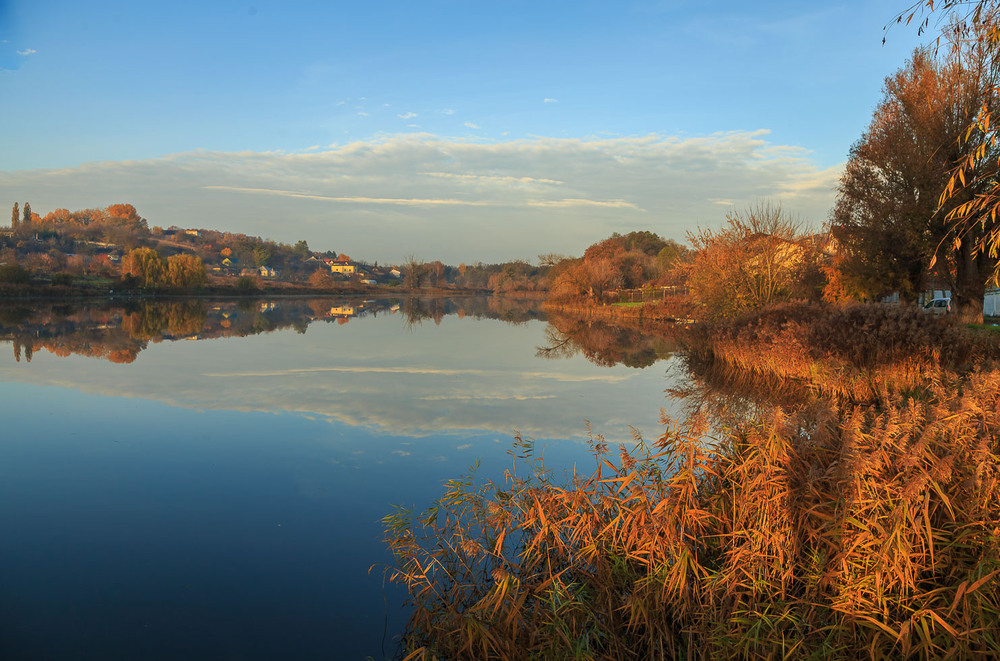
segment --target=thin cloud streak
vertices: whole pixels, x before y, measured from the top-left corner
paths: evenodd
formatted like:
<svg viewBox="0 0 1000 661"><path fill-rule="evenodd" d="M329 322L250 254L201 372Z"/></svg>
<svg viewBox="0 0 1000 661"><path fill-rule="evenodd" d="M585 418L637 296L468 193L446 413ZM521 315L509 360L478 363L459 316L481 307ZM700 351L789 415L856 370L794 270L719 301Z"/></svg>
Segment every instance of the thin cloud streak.
<svg viewBox="0 0 1000 661"><path fill-rule="evenodd" d="M515 202L495 202L478 200L444 199L382 198L358 197L336 197L295 191L227 186L214 186L210 185L201 187L206 190L213 190L273 195L296 198L336 202L363 204L384 204L410 206L469 206L478 207L501 206L520 206ZM525 201L521 204L530 207L562 207L589 206L615 208L628 208L639 209L634 205L622 200L601 201L580 199L564 199L547 201Z"/></svg>
<svg viewBox="0 0 1000 661"><path fill-rule="evenodd" d="M422 175L426 176L450 179L461 181L468 181L494 183L531 184L540 184L561 185L565 182L551 179L542 179L530 177L503 176L437 172L423 172Z"/></svg>
<svg viewBox="0 0 1000 661"><path fill-rule="evenodd" d="M284 190L240 187L230 186L214 186L210 185L201 187L206 190L212 190L272 195L304 199L363 204L381 204L425 206L446 206L451 205L474 206L492 206L490 202L469 200L447 199L384 198L358 197L339 197Z"/></svg>

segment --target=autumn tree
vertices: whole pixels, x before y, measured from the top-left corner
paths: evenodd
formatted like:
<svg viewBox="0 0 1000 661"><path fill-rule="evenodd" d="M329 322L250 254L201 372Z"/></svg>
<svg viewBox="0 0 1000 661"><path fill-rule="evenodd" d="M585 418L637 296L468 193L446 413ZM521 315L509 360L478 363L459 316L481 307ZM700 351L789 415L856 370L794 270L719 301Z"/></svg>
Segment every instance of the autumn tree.
<svg viewBox="0 0 1000 661"><path fill-rule="evenodd" d="M896 291L905 300L914 300L921 290L931 265L935 265L938 276L949 283L956 310L972 320L981 319L985 284L997 261L982 251L975 251L975 232L967 232L965 245L947 241L948 228L942 220L962 201L955 197L940 207L939 193L946 188L950 173L972 143L960 140L983 103L988 101L997 76L991 53L980 44L966 44L939 58L927 49L917 50L905 67L886 80L883 100L876 109L871 124L859 142L854 145L839 187L839 197L834 211L832 232L840 245L837 266L839 273L831 280L846 291L858 291L865 299Z"/></svg>
<svg viewBox="0 0 1000 661"><path fill-rule="evenodd" d="M193 255L180 254L168 257L166 263L165 284L172 287L193 289L203 287L207 280L207 275L205 267L201 259Z"/></svg>
<svg viewBox="0 0 1000 661"><path fill-rule="evenodd" d="M947 237L942 243L943 253L953 250L952 261L971 263L970 275L978 279L977 272L982 265L979 256L984 254L992 261L991 284L1000 285L1000 225L996 222L1000 212L1000 151L997 146L1000 130L996 116L1000 90L995 74L1000 46L1000 0L942 0L937 2L921 1L913 3L896 17L896 22L909 24L917 16L918 34L928 29L931 15L936 12L946 26L944 34L953 52L971 47L987 53L990 72L981 102L974 116L956 140L962 152L938 200L947 228ZM957 302L961 316L974 320L982 318L976 309L981 300L973 303L960 293ZM941 37L937 37L936 48L941 46Z"/></svg>
<svg viewBox="0 0 1000 661"><path fill-rule="evenodd" d="M148 226L146 220L140 216L133 205L125 203L109 205L104 211L104 218L108 224L135 229L139 229L146 230Z"/></svg>
<svg viewBox="0 0 1000 661"><path fill-rule="evenodd" d="M308 281L311 286L318 289L329 289L334 287L335 283L334 279L330 272L324 268L315 270L309 277Z"/></svg>
<svg viewBox="0 0 1000 661"><path fill-rule="evenodd" d="M708 317L723 318L802 295L801 286L803 269L812 262L809 254L813 249L805 239L802 222L786 213L779 205L761 201L742 212L730 212L722 229L701 229L687 236L693 248L682 266L692 300L702 305Z"/></svg>
<svg viewBox="0 0 1000 661"><path fill-rule="evenodd" d="M425 265L427 281L431 287L439 287L445 285L445 265L438 260Z"/></svg>
<svg viewBox="0 0 1000 661"><path fill-rule="evenodd" d="M18 226L20 218L19 209L19 205L15 202L13 206L11 224L11 229L16 229Z"/></svg>
<svg viewBox="0 0 1000 661"><path fill-rule="evenodd" d="M32 220L32 213L30 205L28 202L25 202L23 208L22 224L26 226L30 224Z"/></svg>
<svg viewBox="0 0 1000 661"><path fill-rule="evenodd" d="M141 247L132 250L122 258L121 271L123 276L127 275L137 278L141 286L148 288L159 286L163 282L167 269L167 264L155 249L145 247Z"/></svg>
<svg viewBox="0 0 1000 661"><path fill-rule="evenodd" d="M413 255L407 257L403 267L403 286L409 289L419 289L426 280L428 270L425 264L416 259ZM346 254L339 257L347 259Z"/></svg>

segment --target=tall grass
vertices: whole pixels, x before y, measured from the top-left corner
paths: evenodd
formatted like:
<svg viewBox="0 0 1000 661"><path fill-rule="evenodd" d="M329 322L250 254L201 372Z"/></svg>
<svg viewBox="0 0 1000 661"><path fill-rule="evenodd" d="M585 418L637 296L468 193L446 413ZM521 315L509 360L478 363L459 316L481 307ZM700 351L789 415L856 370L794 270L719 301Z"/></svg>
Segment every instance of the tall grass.
<svg viewBox="0 0 1000 661"><path fill-rule="evenodd" d="M698 428L672 428L649 447L621 453L616 462L600 455L598 469L587 478L559 487L538 473L475 489L471 480L453 482L439 505L414 522L404 513L387 518L387 539L399 562L390 576L407 585L415 608L405 642L409 658L477 659L844 658L974 658L1000 654L1000 523L996 425L998 382L976 383L991 395L942 396L940 404L911 404L876 415L860 406L843 415L822 406L790 416L776 411L771 419L731 432L710 452Z"/></svg>

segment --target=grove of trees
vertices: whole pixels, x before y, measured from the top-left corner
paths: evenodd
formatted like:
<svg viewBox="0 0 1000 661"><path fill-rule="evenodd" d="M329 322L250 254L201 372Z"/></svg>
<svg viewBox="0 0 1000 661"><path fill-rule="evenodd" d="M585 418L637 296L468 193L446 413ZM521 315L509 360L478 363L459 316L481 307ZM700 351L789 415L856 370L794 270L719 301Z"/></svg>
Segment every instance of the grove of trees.
<svg viewBox="0 0 1000 661"><path fill-rule="evenodd" d="M561 260L555 265L551 277L550 298L557 301L569 301L573 300L600 301L610 292L620 289L628 289L663 283L673 262L687 250L675 241L667 241L658 235L648 231L637 231L622 235L617 233L589 247L581 258Z"/></svg>

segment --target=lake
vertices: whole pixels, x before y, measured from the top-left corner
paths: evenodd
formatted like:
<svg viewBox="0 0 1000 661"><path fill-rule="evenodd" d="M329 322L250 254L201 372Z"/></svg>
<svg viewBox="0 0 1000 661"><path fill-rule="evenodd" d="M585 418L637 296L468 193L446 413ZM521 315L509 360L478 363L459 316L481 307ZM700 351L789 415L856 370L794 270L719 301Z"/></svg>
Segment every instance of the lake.
<svg viewBox="0 0 1000 661"><path fill-rule="evenodd" d="M670 342L580 321L549 322L532 303L483 298L420 300L297 300L126 302L51 305L21 303L0 305L0 400L4 418L0 445L0 659L377 659L391 657L406 620L403 591L384 582L381 565L391 560L381 539L381 519L399 505L422 509L442 494L445 480L462 477L478 462L477 479L503 479L516 433L534 440L535 450L554 471L593 470L587 427L614 442L633 443L633 427L649 440L659 435L661 406L676 414L676 405L664 392L685 380Z"/></svg>

